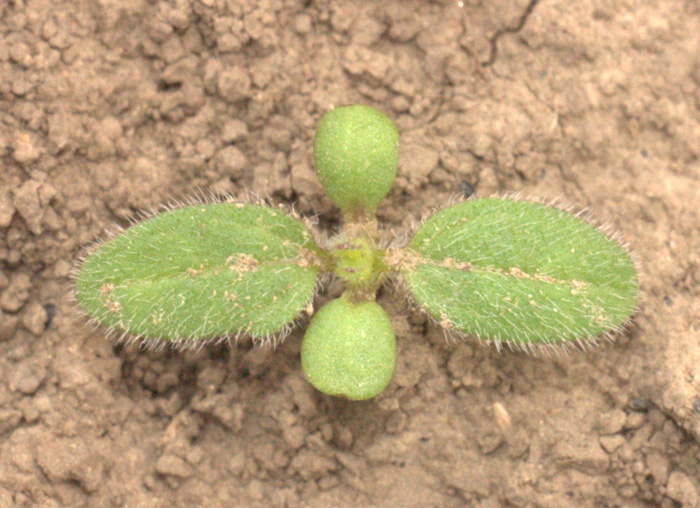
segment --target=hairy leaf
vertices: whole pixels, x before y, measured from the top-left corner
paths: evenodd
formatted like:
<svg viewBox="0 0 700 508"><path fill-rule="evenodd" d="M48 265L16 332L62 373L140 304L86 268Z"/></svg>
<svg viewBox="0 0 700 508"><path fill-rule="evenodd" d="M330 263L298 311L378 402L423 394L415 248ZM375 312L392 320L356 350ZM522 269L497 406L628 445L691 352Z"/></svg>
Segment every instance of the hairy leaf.
<svg viewBox="0 0 700 508"><path fill-rule="evenodd" d="M165 212L138 224L102 244L86 258L79 270L75 286L76 299L85 312L107 326L145 337L174 340L208 338L242 333L262 338L278 332L295 319L313 297L317 269L312 252L315 248L309 232L301 221L280 210L258 205L233 203L195 205Z"/></svg>
<svg viewBox="0 0 700 508"><path fill-rule="evenodd" d="M388 315L377 303L373 301L354 303L344 296L328 303L314 316L303 339L301 356L303 371L309 382L321 392L354 400L362 400L374 397L383 391L390 381L394 371L395 361L395 338Z"/></svg>
<svg viewBox="0 0 700 508"><path fill-rule="evenodd" d="M453 328L491 341L521 344L551 344L591 338L622 325L635 308L638 289L637 274L631 258L622 246L586 221L553 207L531 202L493 198L465 201L436 213L418 228L400 265L402 276L416 300L425 310L448 329Z"/></svg>

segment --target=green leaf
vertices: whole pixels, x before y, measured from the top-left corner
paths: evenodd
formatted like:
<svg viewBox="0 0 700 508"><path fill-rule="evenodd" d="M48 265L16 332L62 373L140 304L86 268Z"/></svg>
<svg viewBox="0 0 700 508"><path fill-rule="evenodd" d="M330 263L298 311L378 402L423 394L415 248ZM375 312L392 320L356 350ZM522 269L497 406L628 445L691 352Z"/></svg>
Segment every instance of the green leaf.
<svg viewBox="0 0 700 508"><path fill-rule="evenodd" d="M281 331L297 317L313 297L316 275L318 271L312 251L316 248L307 229L301 221L280 210L258 205L233 203L195 205L165 212L138 224L102 244L88 256L79 269L75 286L76 299L84 311L104 325L136 335L159 339L179 340L209 338L245 333L261 339Z"/></svg>
<svg viewBox="0 0 700 508"><path fill-rule="evenodd" d="M626 322L636 305L638 284L634 263L623 247L584 220L553 207L536 203L508 199L488 198L463 202L436 213L417 230L399 267L404 280L417 302L432 316L447 328L471 334L490 341L513 343L517 345L565 343L595 337L604 332L616 329Z"/></svg>
<svg viewBox="0 0 700 508"><path fill-rule="evenodd" d="M314 143L314 164L321 183L332 201L343 211L353 213L360 211L372 213L376 210L378 204L387 194L394 180L398 164L398 132L391 120L383 114L371 107L360 105L353 105L333 109L324 115L317 126Z"/></svg>
<svg viewBox="0 0 700 508"><path fill-rule="evenodd" d="M321 392L354 400L362 400L372 398L382 392L391 380L395 365L395 338L388 315L376 302L367 302L353 303L345 296L327 303L313 318L303 339L301 357L303 372L311 384Z"/></svg>

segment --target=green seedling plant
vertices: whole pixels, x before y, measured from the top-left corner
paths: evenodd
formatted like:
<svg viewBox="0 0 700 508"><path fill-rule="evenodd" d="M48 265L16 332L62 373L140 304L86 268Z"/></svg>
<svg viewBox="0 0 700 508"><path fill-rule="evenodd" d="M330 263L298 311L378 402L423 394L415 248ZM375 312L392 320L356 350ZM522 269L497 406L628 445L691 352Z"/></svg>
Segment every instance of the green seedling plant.
<svg viewBox="0 0 700 508"><path fill-rule="evenodd" d="M306 379L322 393L357 400L372 398L385 390L395 370L396 344L389 316L375 300L378 289L389 280L397 281L418 308L449 332L477 337L486 342L527 350L572 345L582 346L623 329L635 309L638 291L637 270L624 245L584 218L536 201L493 197L465 200L433 213L417 227L406 246L395 247L382 240L374 212L390 189L398 169L398 131L388 117L371 107L356 105L332 109L319 121L314 142L314 164L323 188L342 212L343 224L337 235L327 240L296 212L258 202L239 202L229 199L178 206L147 218L90 249L77 270L74 292L80 307L96 322L113 332L175 347L209 340L247 335L261 343L282 338L305 311L311 313L320 275L331 274L344 282L344 292L313 315L302 341L301 364Z"/></svg>

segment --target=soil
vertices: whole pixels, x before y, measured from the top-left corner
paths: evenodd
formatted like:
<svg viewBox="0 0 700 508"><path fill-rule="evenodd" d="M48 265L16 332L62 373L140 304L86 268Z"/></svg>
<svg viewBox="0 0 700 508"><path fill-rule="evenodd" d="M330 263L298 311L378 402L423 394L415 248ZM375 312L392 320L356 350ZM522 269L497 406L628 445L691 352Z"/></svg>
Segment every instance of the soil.
<svg viewBox="0 0 700 508"><path fill-rule="evenodd" d="M319 0L100 0L0 0L0 507L336 507L700 507L700 6L695 0L388 0L383 2ZM70 269L84 246L137 211L202 192L254 192L321 218L320 225L330 231L340 219L312 171L311 148L315 122L332 106L361 102L382 109L398 124L402 142L398 181L379 209L379 219L401 238L425 212L464 192L484 196L512 191L580 203L621 231L640 259L643 295L633 325L615 340L583 352L546 356L494 350L475 341L451 341L388 289L378 299L391 315L398 340L398 370L386 393L371 401L351 402L320 395L302 378L299 356L303 325L275 351L248 344L207 346L195 351L142 351L135 345L116 344L86 325L70 300ZM317 307L329 298L332 288L319 294Z"/></svg>

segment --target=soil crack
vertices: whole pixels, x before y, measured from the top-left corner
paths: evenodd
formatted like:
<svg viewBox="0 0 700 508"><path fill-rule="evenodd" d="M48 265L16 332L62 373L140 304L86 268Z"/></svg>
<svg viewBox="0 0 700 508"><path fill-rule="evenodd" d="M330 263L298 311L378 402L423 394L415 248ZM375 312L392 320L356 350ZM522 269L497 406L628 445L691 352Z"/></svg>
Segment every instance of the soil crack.
<svg viewBox="0 0 700 508"><path fill-rule="evenodd" d="M540 0L530 0L517 22L514 26L507 26L497 31L490 40L490 53L488 59L482 63L482 67L488 67L493 65L497 59L498 51L498 42L503 35L517 33L523 28L529 17Z"/></svg>

